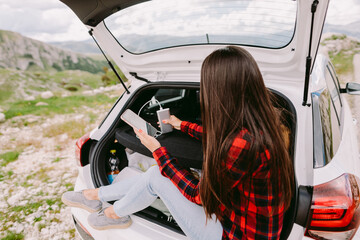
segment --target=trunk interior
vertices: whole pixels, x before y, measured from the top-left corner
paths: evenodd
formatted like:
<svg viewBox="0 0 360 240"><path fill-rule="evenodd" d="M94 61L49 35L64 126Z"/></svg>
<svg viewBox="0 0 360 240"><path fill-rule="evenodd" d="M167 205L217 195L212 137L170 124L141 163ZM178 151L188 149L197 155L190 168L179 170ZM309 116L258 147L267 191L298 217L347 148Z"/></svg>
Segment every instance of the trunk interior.
<svg viewBox="0 0 360 240"><path fill-rule="evenodd" d="M155 98L161 103L162 107L170 109L170 114L178 117L179 119L201 124L200 101L199 84L149 84L136 92L134 97L127 103L125 107L130 109L152 125L158 129L156 110L159 110L159 106L154 99ZM128 167L140 172L145 171L156 163L152 156L151 152L144 147L134 133L131 127L121 120L119 116L112 127L106 135L92 150L91 172L94 184L97 187L110 184L107 175L110 171L110 167L108 161L110 157L110 151L116 149L116 156L120 159L119 170ZM201 141L196 140L187 135L176 130L162 135L157 138L162 145L167 147L169 151L183 166L188 168L195 174L200 175L202 164L202 146ZM290 129L291 133L290 146L289 151L293 160L294 153L294 146L296 130L296 114L295 109L290 101L282 94L274 90L268 89L272 92L273 98L274 106L281 110L283 124ZM151 206L135 214L151 221L180 233L182 232L161 200L157 199ZM290 233L294 220L296 196L294 196L292 206L285 215L282 239Z"/></svg>

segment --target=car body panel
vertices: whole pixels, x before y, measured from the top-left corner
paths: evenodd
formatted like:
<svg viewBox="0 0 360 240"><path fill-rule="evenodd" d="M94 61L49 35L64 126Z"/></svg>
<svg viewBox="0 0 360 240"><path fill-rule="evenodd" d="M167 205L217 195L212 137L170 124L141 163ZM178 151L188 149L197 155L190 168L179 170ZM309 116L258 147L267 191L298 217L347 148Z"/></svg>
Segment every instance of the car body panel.
<svg viewBox="0 0 360 240"><path fill-rule="evenodd" d="M359 153L357 142L356 138L357 138L356 134L355 127L349 106L347 101L343 101L344 115L344 127L342 135L343 136L338 149L335 155L332 159L326 166L319 168L314 168L314 184L316 185L324 183L330 181L336 177L340 176L344 173L350 173L360 177L360 166L359 155L353 153Z"/></svg>

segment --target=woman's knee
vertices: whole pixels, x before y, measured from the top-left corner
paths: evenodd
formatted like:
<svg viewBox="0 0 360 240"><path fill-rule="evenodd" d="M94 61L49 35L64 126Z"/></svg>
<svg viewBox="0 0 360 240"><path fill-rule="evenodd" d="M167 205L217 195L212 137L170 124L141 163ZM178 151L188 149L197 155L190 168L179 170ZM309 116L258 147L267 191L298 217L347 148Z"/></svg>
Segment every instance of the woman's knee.
<svg viewBox="0 0 360 240"><path fill-rule="evenodd" d="M154 193L157 193L159 188L161 189L162 188L166 187L166 185L170 183L171 185L171 181L161 174L159 167L157 166L158 165L150 167L144 174L147 182L147 184Z"/></svg>
<svg viewBox="0 0 360 240"><path fill-rule="evenodd" d="M153 165L155 166L152 166L144 173L147 177L151 178L158 177L156 176L161 175L159 168L157 165Z"/></svg>

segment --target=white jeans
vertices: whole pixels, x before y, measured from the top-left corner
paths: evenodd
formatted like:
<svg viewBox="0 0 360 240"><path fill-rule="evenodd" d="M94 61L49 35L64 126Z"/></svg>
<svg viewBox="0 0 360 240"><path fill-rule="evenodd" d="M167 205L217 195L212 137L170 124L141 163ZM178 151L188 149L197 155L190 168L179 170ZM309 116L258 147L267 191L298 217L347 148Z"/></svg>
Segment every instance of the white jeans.
<svg viewBox="0 0 360 240"><path fill-rule="evenodd" d="M211 219L206 220L205 213L203 207L191 202L183 196L174 184L167 178L161 175L158 166L153 166L144 173L138 175L107 186L100 187L99 194L100 201L115 201L114 206L115 213L119 216L126 216L141 210L147 207L155 201L157 197L160 197L184 233L191 239L198 240L203 239L210 240L214 239L218 240L221 239L223 230L220 222L215 220L215 216Z"/></svg>

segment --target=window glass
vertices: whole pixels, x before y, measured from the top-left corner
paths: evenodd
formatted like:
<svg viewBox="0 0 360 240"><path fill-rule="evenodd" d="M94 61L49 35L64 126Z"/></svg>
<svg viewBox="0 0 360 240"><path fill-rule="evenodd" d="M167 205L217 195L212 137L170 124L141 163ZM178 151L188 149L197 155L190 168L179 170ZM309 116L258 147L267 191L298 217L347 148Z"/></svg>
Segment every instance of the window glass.
<svg viewBox="0 0 360 240"><path fill-rule="evenodd" d="M314 143L314 167L320 167L324 166L329 163L337 151L341 140L340 128L337 117L335 108L331 98L331 95L327 87L312 94L313 119Z"/></svg>
<svg viewBox="0 0 360 240"><path fill-rule="evenodd" d="M289 0L243 0L239 1L195 0L155 0L138 4L120 11L105 19L105 24L123 47L133 53L142 53L159 49L171 47L198 44L235 44L255 46L270 48L280 48L286 46L291 40L293 36L296 22L297 2Z"/></svg>
<svg viewBox="0 0 360 240"><path fill-rule="evenodd" d="M334 79L335 85L336 85L339 90L340 88L340 83L338 78L336 74L334 66L330 63L332 62L328 62L328 63L327 67L330 72L333 79ZM339 93L340 95L340 92Z"/></svg>
<svg viewBox="0 0 360 240"><path fill-rule="evenodd" d="M339 126L341 122L341 110L342 104L340 96L339 87L338 89L337 81L334 76L332 72L330 70L332 69L328 66L327 65L325 80L330 93L332 104L334 105L336 117L337 117L338 122Z"/></svg>

